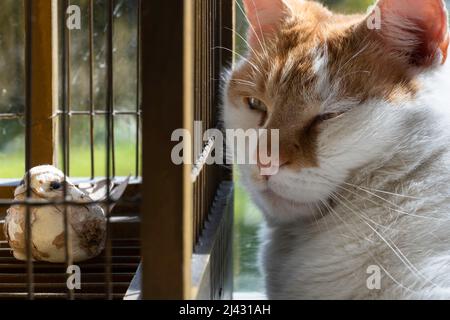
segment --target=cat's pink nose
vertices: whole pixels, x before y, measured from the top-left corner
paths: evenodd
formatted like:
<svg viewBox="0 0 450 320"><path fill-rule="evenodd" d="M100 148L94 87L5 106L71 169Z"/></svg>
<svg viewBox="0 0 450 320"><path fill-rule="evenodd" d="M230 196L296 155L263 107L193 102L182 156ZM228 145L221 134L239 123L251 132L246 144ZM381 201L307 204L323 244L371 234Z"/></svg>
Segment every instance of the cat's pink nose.
<svg viewBox="0 0 450 320"><path fill-rule="evenodd" d="M270 161L264 164L258 156L257 161L257 165L260 171L260 174L264 176L268 176L272 175L277 172L280 168L288 164L288 160L281 158L276 161Z"/></svg>

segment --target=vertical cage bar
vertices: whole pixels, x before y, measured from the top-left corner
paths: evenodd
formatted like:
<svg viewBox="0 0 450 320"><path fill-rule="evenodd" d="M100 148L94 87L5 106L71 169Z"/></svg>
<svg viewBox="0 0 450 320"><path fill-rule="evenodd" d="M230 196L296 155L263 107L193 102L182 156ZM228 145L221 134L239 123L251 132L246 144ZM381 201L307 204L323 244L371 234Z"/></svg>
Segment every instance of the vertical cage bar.
<svg viewBox="0 0 450 320"><path fill-rule="evenodd" d="M66 10L71 4L71 0L66 0L65 5L63 8L63 31L65 39L64 53L65 55L65 89L66 93L65 104L65 108L66 108L63 112L63 122L65 122L63 131L65 135L66 142L63 145L63 152L65 153L63 162L65 167L64 175L70 175L71 170L70 165L71 131L71 117L70 115L72 107L71 105L72 99L71 80L72 82L71 61L71 33L70 29L66 26Z"/></svg>
<svg viewBox="0 0 450 320"><path fill-rule="evenodd" d="M33 29L33 11L32 0L25 0L25 8L26 18L25 16L26 30L25 61L26 65L26 95L25 114L26 130L25 137L26 141L25 152L25 165L27 173L26 178L27 182L26 195L27 200L31 197L30 181L31 182L29 171L32 165L31 161L32 125L31 116L32 118L32 109L33 73L32 65L33 61L33 37L32 33ZM28 299L34 299L34 282L33 271L32 250L31 241L32 237L31 230L31 209L27 204L26 208L25 227L25 234L27 265L27 281Z"/></svg>
<svg viewBox="0 0 450 320"><path fill-rule="evenodd" d="M201 95L201 81L200 72L201 62L199 58L201 56L195 53L194 60L194 70L195 74L194 79L195 83L194 106L194 120L199 120L199 103ZM195 27L194 49L197 53L200 49L201 40L201 35L200 31L202 26L201 22L201 18L200 1L194 0ZM194 247L197 241L197 226L199 207L199 188L198 181L196 181L193 188L194 192L193 219L192 223L193 225L193 242L192 246ZM198 151L194 147L194 162L196 159Z"/></svg>
<svg viewBox="0 0 450 320"><path fill-rule="evenodd" d="M137 69L136 71L137 75L136 92L136 152L135 169L135 173L136 179L140 174L140 136L141 102L141 57L142 59L141 50L141 24L142 4L142 0L138 0L137 9L137 58L136 65Z"/></svg>
<svg viewBox="0 0 450 320"><path fill-rule="evenodd" d="M235 46L235 38L232 30L235 30L236 11L238 3L234 1L231 1L231 5L229 0L220 0L220 5L219 12L220 20L219 45L222 47L231 49L233 50L219 50L218 57L219 62L221 66L226 66L228 67L234 63L234 57L233 53ZM228 166L229 170L221 172L219 176L223 179L232 180L232 176L233 174L231 166ZM226 155L226 143L224 146L224 155Z"/></svg>
<svg viewBox="0 0 450 320"><path fill-rule="evenodd" d="M108 20L109 18L108 41L109 57L110 61L108 63L108 81L110 81L110 97L108 97L108 113L110 117L109 119L110 133L109 131L111 141L110 144L110 149L111 153L110 157L111 165L111 170L110 174L114 177L116 176L116 168L115 135L115 129L114 106L114 43L114 20L115 0L109 0L110 2L109 6L110 10Z"/></svg>
<svg viewBox="0 0 450 320"><path fill-rule="evenodd" d="M110 204L111 198L109 185L111 181L111 155L113 160L113 171L114 169L114 154L111 154L111 148L114 148L114 137L113 118L114 90L113 65L114 61L113 54L113 37L114 31L113 27L114 19L114 0L108 0L107 5L107 68L107 110L105 119L106 131L106 177L107 193L106 198L107 202L106 209L106 214L107 222L105 255L106 257L105 273L106 287L106 296L109 301L113 298L112 271L112 246L111 239L110 216Z"/></svg>
<svg viewBox="0 0 450 320"><path fill-rule="evenodd" d="M89 109L90 113L89 117L90 139L90 166L91 168L90 173L93 180L95 176L95 157L94 124L94 113L95 109L94 94L94 62L95 58L94 53L94 0L89 0L88 8L89 24L89 77L90 81L89 92L89 98L90 102Z"/></svg>
<svg viewBox="0 0 450 320"><path fill-rule="evenodd" d="M70 42L69 31L66 24L66 11L70 4L70 0L62 0L61 17L61 21L62 33L61 38L63 51L62 60L62 68L63 86L61 112L62 110L61 131L62 157L62 170L64 174L63 191L64 240L65 262L67 267L73 264L72 248L72 244L69 233L69 228L67 198L67 183L66 183L69 167L69 153L70 143L68 137L68 127L67 125L70 120L68 116L68 111L70 107ZM74 300L74 292L72 289L68 289L67 295L67 299Z"/></svg>

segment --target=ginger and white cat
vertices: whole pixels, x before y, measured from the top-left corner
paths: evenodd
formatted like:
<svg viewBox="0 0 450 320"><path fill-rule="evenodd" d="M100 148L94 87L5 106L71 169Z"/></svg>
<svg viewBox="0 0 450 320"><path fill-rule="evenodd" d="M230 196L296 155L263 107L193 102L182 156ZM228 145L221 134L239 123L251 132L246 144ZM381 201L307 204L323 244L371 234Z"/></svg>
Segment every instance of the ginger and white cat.
<svg viewBox="0 0 450 320"><path fill-rule="evenodd" d="M446 7L442 0L379 0L374 10L381 22L379 28L370 28L376 15L336 15L317 2L296 0L244 0L246 14L249 21L248 52L228 75L224 93L223 119L226 128L235 129L263 128L280 130L280 165L278 173L272 176L261 176L259 165L239 165L243 183L267 220L262 256L268 298L275 299L450 299L450 69L446 61L449 38ZM380 283L374 278L379 270Z"/></svg>

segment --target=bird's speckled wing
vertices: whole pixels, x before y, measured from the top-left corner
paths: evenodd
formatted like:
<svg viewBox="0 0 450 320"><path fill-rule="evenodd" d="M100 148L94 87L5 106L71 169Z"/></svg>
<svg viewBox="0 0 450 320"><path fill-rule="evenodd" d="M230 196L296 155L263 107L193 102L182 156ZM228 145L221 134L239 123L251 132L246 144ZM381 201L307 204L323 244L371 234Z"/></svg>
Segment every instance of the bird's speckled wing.
<svg viewBox="0 0 450 320"><path fill-rule="evenodd" d="M87 251L89 256L94 256L100 253L104 249L106 234L106 219L100 206L96 205L88 205L84 206L72 206L68 207L68 214L69 222L80 242L80 246Z"/></svg>

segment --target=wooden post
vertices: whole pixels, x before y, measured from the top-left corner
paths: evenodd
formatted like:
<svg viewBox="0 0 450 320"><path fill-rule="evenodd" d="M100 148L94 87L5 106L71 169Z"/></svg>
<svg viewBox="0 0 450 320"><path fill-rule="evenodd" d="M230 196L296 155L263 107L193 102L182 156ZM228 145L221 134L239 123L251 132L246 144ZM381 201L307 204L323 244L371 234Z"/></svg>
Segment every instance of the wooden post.
<svg viewBox="0 0 450 320"><path fill-rule="evenodd" d="M35 166L43 164L55 164L56 129L55 120L52 116L57 107L58 99L58 57L57 4L58 0L34 0L30 2L32 6L32 33L26 36L28 42L31 46L31 74L26 76L31 76L31 118L31 132L29 141L31 166ZM12 199L15 186L0 186L0 199ZM5 213L7 207L0 207L0 216Z"/></svg>
<svg viewBox="0 0 450 320"><path fill-rule="evenodd" d="M191 299L191 291L192 221L192 200L191 165L174 165L171 159L171 150L176 143L171 142L171 136L174 129L185 128L192 132L193 120L193 0L173 1L151 1L143 0L142 5L142 57L143 155L143 177L141 217L142 260L143 276L142 283L143 299ZM192 150L185 150L190 157Z"/></svg>
<svg viewBox="0 0 450 320"><path fill-rule="evenodd" d="M26 36L31 38L31 75L26 75L31 77L31 119L32 123L30 145L31 165L34 166L45 164L53 164L55 161L55 147L54 120L52 116L57 107L58 97L58 30L57 25L58 13L57 0L31 0L33 19L32 17L31 35Z"/></svg>

